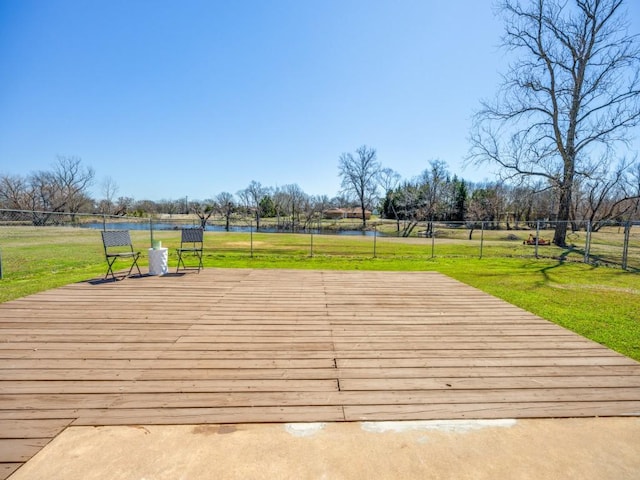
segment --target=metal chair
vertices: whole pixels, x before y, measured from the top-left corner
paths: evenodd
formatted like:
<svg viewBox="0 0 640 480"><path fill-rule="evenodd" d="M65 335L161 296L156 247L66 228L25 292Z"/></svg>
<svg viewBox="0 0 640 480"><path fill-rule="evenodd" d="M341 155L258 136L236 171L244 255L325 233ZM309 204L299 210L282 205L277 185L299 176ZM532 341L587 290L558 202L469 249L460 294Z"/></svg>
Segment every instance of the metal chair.
<svg viewBox="0 0 640 480"><path fill-rule="evenodd" d="M186 228L181 230L181 246L176 250L178 255L178 264L176 273L178 273L182 264L182 271L191 270L197 270L199 274L199 270L203 268L202 255L203 257L203 234L204 230L201 228ZM190 253L198 258L198 266L191 266L187 267L184 262L184 256Z"/></svg>
<svg viewBox="0 0 640 480"><path fill-rule="evenodd" d="M104 278L107 279L110 274L114 280L118 280L113 271L114 263L119 259L131 259L132 263L128 272L123 278L130 276L134 267L136 267L140 276L142 275L137 262L141 252L134 252L129 232L125 230L117 230L115 231L101 231L106 260L108 264L108 269Z"/></svg>

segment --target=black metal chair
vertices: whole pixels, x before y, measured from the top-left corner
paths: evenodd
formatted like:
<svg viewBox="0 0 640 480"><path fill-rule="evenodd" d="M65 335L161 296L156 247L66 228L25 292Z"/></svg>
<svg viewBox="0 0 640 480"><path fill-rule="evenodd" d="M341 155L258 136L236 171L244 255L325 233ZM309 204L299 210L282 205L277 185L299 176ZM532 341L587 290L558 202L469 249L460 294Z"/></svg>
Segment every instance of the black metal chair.
<svg viewBox="0 0 640 480"><path fill-rule="evenodd" d="M141 252L134 251L129 232L125 230L117 230L115 231L102 231L102 238L105 255L108 266L108 270L105 276L106 280L110 274L114 280L118 279L115 275L113 269L114 263L119 259L130 259L132 263L127 274L123 278L130 276L134 267L136 267L139 275L142 275L137 262Z"/></svg>
<svg viewBox="0 0 640 480"><path fill-rule="evenodd" d="M204 230L201 228L186 228L181 230L181 246L177 249L178 259L178 264L176 273L178 273L182 264L182 271L191 270L197 270L199 274L199 270L203 268L202 256L203 258L203 234ZM198 260L198 266L186 266L184 262L184 255L193 254Z"/></svg>

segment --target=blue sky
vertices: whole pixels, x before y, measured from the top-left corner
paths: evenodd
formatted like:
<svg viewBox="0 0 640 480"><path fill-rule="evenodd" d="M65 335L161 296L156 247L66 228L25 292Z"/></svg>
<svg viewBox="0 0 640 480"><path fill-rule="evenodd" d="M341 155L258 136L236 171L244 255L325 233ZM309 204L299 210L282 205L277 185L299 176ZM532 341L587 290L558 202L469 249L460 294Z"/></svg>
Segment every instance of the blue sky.
<svg viewBox="0 0 640 480"><path fill-rule="evenodd" d="M492 168L462 168L472 116L482 98L492 98L506 66L504 52L497 47L504 27L488 0L252 0L73 0L0 0L0 173L23 174L51 168L57 156L79 157L97 173L93 196L101 198L100 182L109 175L119 186L118 195L144 199L209 198L225 190L234 194L255 179L267 187L296 183L307 193L334 196L339 192L338 156L365 144L377 149L379 161L407 178L420 174L433 158L448 162L451 172L475 182L492 177ZM634 32L640 32L640 2L633 0L627 4Z"/></svg>

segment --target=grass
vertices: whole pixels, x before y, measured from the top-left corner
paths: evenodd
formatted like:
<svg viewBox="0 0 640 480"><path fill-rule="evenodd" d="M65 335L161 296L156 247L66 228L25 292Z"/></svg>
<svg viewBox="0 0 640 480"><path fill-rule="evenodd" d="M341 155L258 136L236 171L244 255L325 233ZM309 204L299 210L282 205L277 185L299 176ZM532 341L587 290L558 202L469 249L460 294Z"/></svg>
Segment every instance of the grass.
<svg viewBox="0 0 640 480"><path fill-rule="evenodd" d="M544 260L492 259L484 261L474 260L464 262L464 267L458 262L439 261L437 270L549 320L637 360L640 360L640 284L638 275L607 267L596 267L580 263L564 263Z"/></svg>
<svg viewBox="0 0 640 480"><path fill-rule="evenodd" d="M504 240L505 233L493 232L485 237L483 259L479 258L478 244L458 239L438 240L433 251L431 239L417 238L410 239L380 238L376 240L376 258L373 257L373 239L366 237L291 235L290 234L207 233L204 263L209 267L242 268L273 268L355 270L438 271L498 297L635 359L640 361L640 283L638 274L601 266L597 267L576 262L562 262L550 257L581 258L579 253L563 251L555 247L541 247L541 253L550 258L531 259L532 249L521 242ZM99 231L66 227L0 227L0 244L4 277L0 282L0 303L55 287L103 276L106 268ZM169 265L176 266L176 258L172 251L179 244L179 234L173 231L157 231L153 237L171 250ZM133 243L144 252L140 262L144 272L147 260L146 249L150 243L149 231L131 231ZM463 255L465 258L450 258L443 255Z"/></svg>

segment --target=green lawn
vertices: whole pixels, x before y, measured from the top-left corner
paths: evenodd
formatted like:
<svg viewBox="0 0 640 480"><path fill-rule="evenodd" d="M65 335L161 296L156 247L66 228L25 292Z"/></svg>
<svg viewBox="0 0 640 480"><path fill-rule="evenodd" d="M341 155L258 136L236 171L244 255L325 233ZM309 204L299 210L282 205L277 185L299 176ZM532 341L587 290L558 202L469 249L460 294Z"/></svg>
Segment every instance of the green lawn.
<svg viewBox="0 0 640 480"><path fill-rule="evenodd" d="M375 259L373 239L365 237L275 234L221 233L206 232L204 266L232 268L270 268L368 270L431 270L441 272L534 313L640 361L640 275L616 268L596 267L577 262L562 262L549 258L531 259L531 247L523 246L520 241L509 241L489 234L481 260L478 254L478 245L465 244L462 239L438 240L433 254L431 239L377 239L375 246ZM106 268L99 231L66 227L0 227L0 252L2 256L3 278L0 282L0 303L46 289L105 275ZM147 263L146 250L150 244L149 231L131 231L134 245L143 252L140 263L144 271ZM179 244L179 233L174 231L158 231L154 237L173 250ZM565 253L555 247L545 247L545 257L559 256ZM171 249L170 267L175 268L177 260ZM461 258L442 257L446 255L468 255ZM570 254L569 258L580 259L579 254Z"/></svg>

